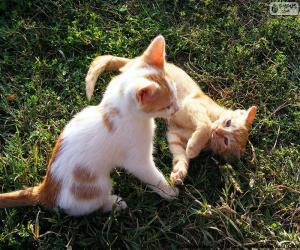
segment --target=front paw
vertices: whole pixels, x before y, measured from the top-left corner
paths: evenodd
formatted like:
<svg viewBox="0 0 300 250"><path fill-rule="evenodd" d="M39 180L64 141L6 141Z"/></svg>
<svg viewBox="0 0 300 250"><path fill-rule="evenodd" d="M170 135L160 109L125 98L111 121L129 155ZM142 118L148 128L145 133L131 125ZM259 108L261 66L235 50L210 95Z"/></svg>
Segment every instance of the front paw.
<svg viewBox="0 0 300 250"><path fill-rule="evenodd" d="M125 201L120 197L116 195L112 195L108 197L108 198L104 203L102 207L102 212L108 212L115 208L115 210L122 210L127 208L127 205Z"/></svg>
<svg viewBox="0 0 300 250"><path fill-rule="evenodd" d="M195 158L199 153L200 153L201 149L200 150L196 147L195 143L192 143L194 142L190 139L188 142L186 150L186 154L189 159Z"/></svg>
<svg viewBox="0 0 300 250"><path fill-rule="evenodd" d="M183 185L183 182L187 174L187 167L185 162L179 161L178 162L173 168L173 170L170 176L171 181L176 185Z"/></svg>
<svg viewBox="0 0 300 250"><path fill-rule="evenodd" d="M175 199L177 196L178 198L179 190L179 189L175 187L169 186L169 191L168 189L167 196L164 198L168 200L172 200Z"/></svg>
<svg viewBox="0 0 300 250"><path fill-rule="evenodd" d="M178 188L167 185L168 186L160 187L150 187L163 198L167 200L172 200L176 198L178 196L179 192Z"/></svg>

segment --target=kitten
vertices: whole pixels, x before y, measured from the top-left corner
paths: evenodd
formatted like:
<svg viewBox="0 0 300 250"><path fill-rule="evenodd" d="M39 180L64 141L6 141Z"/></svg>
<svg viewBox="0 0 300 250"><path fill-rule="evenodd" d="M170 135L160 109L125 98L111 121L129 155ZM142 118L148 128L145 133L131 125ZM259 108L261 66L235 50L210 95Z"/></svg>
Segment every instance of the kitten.
<svg viewBox="0 0 300 250"><path fill-rule="evenodd" d="M173 170L171 174L171 179L174 183L178 184L182 183L187 174L189 160L195 157L203 150L210 150L215 154L219 155L225 159L227 159L233 156L239 159L244 152L248 139L249 130L255 117L257 108L253 106L246 110L233 110L227 109L219 105L201 91L199 87L185 71L170 63L166 63L166 73L175 83L177 90L177 95L179 106L179 111L168 120L168 131L167 136L170 149L173 155ZM101 73L106 70L126 70L130 64L132 59L124 58L108 55L96 57L88 73L86 80L86 91L89 99L92 95L96 80Z"/></svg>
<svg viewBox="0 0 300 250"><path fill-rule="evenodd" d="M131 62L124 71L110 82L99 106L91 106L84 109L76 115L66 126L57 141L50 159L46 175L42 183L35 187L0 195L0 207L9 207L40 204L48 208L60 207L68 214L75 216L81 216L92 212L100 208L104 211L110 211L114 205L118 208L123 209L127 206L121 197L111 194L112 188L110 173L115 167L120 166L137 177L164 198L169 199L175 198L179 192L176 188L171 187L161 172L155 166L152 155L154 130L155 126L153 117L168 117L178 110L176 95L176 90L171 79L165 74L165 42L163 36L157 36L142 55Z"/></svg>

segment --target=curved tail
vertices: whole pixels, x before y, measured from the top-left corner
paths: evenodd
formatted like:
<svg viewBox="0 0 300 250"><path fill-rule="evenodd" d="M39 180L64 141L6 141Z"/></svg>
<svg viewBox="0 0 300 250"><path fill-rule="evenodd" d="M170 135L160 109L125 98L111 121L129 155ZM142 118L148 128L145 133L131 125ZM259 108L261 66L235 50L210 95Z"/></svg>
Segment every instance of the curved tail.
<svg viewBox="0 0 300 250"><path fill-rule="evenodd" d="M12 192L0 194L0 208L5 208L21 206L28 206L37 205L39 202L39 186L35 186L37 187L32 187L22 190L20 190Z"/></svg>
<svg viewBox="0 0 300 250"><path fill-rule="evenodd" d="M127 64L131 59L124 58L122 57L118 57L110 55L105 55L103 56L99 56L95 58L90 67L88 71L87 75L85 79L86 83L86 94L88 99L90 99L93 94L94 88L95 88L95 84L100 74L105 71L110 70L118 70Z"/></svg>

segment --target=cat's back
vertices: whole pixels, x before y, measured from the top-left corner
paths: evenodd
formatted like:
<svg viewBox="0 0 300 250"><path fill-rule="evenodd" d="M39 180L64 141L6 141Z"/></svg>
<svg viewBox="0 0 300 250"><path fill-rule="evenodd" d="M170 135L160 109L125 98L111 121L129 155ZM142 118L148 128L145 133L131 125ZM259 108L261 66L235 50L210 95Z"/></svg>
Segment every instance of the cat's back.
<svg viewBox="0 0 300 250"><path fill-rule="evenodd" d="M95 135L102 135L101 130L103 130L103 128L101 120L101 110L99 106L88 106L74 116L65 127L62 133L62 137L66 139L68 138L76 141L86 139L84 140L88 140L91 138L95 137Z"/></svg>
<svg viewBox="0 0 300 250"><path fill-rule="evenodd" d="M175 82L177 90L177 97L179 101L183 100L185 97L193 93L200 92L198 91L202 92L200 88L194 81L185 71L173 64L167 62L166 67L166 71L169 77Z"/></svg>

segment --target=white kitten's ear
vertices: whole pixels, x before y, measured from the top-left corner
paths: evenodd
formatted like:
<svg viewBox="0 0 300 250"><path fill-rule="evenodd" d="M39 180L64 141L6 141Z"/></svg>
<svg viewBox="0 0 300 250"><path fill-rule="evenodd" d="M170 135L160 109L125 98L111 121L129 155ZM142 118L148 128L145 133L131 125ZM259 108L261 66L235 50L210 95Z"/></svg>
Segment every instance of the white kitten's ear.
<svg viewBox="0 0 300 250"><path fill-rule="evenodd" d="M144 86L138 89L136 93L136 98L137 102L141 105L144 105L152 99L156 91L158 90L159 86L157 84L151 83L151 84Z"/></svg>
<svg viewBox="0 0 300 250"><path fill-rule="evenodd" d="M256 115L257 109L257 107L255 106L250 107L247 111L246 116L246 124L247 126L251 126Z"/></svg>
<svg viewBox="0 0 300 250"><path fill-rule="evenodd" d="M143 59L149 64L159 68L163 68L164 67L165 57L165 40L163 36L161 35L160 35L155 38L154 39L143 54Z"/></svg>

